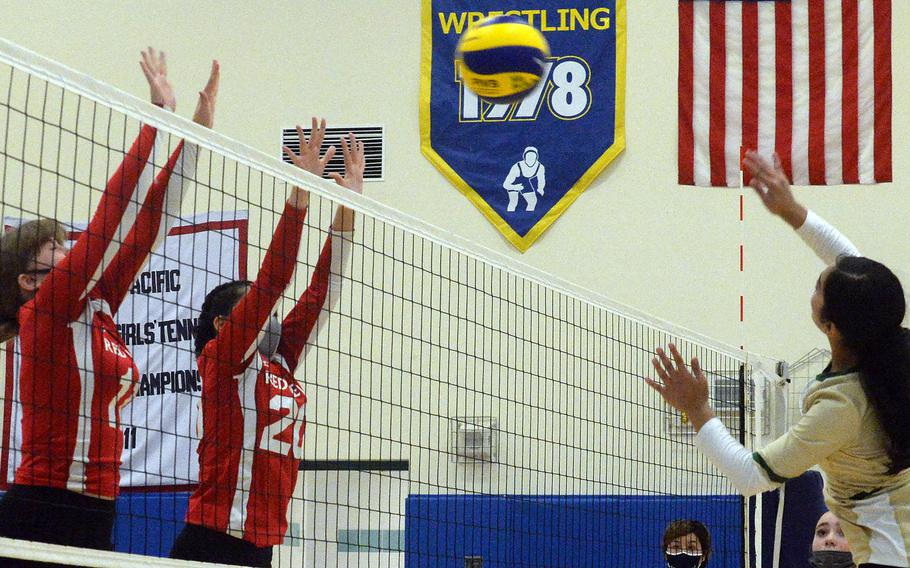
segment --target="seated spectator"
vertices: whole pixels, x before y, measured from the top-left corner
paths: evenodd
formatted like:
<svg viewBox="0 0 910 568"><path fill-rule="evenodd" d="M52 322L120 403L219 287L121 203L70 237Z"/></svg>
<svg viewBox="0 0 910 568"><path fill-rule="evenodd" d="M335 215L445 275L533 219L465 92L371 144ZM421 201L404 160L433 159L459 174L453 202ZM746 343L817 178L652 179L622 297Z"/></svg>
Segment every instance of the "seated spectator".
<svg viewBox="0 0 910 568"><path fill-rule="evenodd" d="M823 514L819 519L816 526L812 547L812 554L808 563L814 568L855 568L849 544L841 528L839 518L829 511Z"/></svg>
<svg viewBox="0 0 910 568"><path fill-rule="evenodd" d="M699 521L683 519L672 521L665 530L662 543L662 549L667 568L705 568L712 553L711 537L706 526Z"/></svg>

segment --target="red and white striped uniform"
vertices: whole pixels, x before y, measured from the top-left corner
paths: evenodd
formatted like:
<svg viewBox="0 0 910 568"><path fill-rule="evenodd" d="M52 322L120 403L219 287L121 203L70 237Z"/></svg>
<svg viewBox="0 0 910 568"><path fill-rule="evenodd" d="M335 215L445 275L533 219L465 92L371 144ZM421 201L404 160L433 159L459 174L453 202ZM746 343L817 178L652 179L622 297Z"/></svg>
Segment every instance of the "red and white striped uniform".
<svg viewBox="0 0 910 568"><path fill-rule="evenodd" d="M59 488L95 497L112 499L118 495L123 435L120 429L120 409L131 398L138 375L132 359L112 319L154 246L163 239L180 208L183 181L195 168L196 149L180 142L163 168L154 167L154 153L165 150L156 129L145 125L123 161L108 183L94 216L67 256L57 264L40 285L35 297L19 310L21 357L20 394L22 405L22 461L15 474L15 484Z"/></svg>
<svg viewBox="0 0 910 568"><path fill-rule="evenodd" d="M282 323L281 337L276 356L270 361L257 351L260 331L273 313L293 275L305 212L286 206L256 281L234 309L217 337L207 344L197 362L203 382L202 403L202 436L199 447L200 477L199 487L190 498L187 522L231 535L262 547L280 544L287 529L287 510L297 479L306 420L306 396L301 385L293 376L310 334L319 319L328 292L332 259L332 238L327 240L315 269L310 285Z"/></svg>
<svg viewBox="0 0 910 568"><path fill-rule="evenodd" d="M683 185L714 186L740 186L740 148L756 149L766 158L777 152L790 179L797 185L867 184L892 181L892 151L891 2L887 0L792 0L742 1L679 0L679 183Z"/></svg>

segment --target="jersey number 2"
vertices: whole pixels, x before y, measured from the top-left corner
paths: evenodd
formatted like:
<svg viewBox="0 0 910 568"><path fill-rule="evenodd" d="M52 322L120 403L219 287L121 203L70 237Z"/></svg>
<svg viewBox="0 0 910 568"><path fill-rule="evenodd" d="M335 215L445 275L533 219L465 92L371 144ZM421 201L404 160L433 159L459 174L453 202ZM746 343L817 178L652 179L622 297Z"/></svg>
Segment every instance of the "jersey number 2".
<svg viewBox="0 0 910 568"><path fill-rule="evenodd" d="M292 451L295 459L302 459L303 455L302 448L303 430L305 426L305 407L299 406L295 398L287 396L274 396L269 402L270 409L274 411L287 411L283 416L266 427L261 438L260 449L286 456ZM291 434L294 443L289 444L278 437L288 438L288 430L293 430L297 421L300 422L299 430Z"/></svg>

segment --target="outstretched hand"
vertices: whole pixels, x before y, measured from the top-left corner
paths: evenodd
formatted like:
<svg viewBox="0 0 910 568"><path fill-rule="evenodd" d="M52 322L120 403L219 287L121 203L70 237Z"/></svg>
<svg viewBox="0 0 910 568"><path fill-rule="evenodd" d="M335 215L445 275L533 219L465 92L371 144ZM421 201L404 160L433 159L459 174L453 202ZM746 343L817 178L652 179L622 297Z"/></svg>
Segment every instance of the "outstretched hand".
<svg viewBox="0 0 910 568"><path fill-rule="evenodd" d="M220 79L220 63L216 60L212 60L210 75L207 83L203 90L199 92L199 97L192 121L208 128L212 128L213 124L219 85Z"/></svg>
<svg viewBox="0 0 910 568"><path fill-rule="evenodd" d="M752 176L749 183L769 212L783 219L795 228L799 228L805 220L807 213L807 209L797 202L794 196L779 156L775 152L772 163L763 158L755 151L747 151L743 163L746 171Z"/></svg>
<svg viewBox="0 0 910 568"><path fill-rule="evenodd" d="M300 144L299 153L295 153L287 146L283 146L283 150L293 164L317 176L322 176L326 166L336 152L336 148L332 145L320 158L320 149L325 137L326 123L324 117L318 124L316 117L312 117L311 137L308 141L303 130L298 124L296 128L299 136Z"/></svg>
<svg viewBox="0 0 910 568"><path fill-rule="evenodd" d="M141 54L140 66L149 84L150 90L150 100L154 104L170 110L174 111L176 107L176 101L173 89L167 77L167 67L166 56L163 51L158 52L150 46L147 51L143 50Z"/></svg>
<svg viewBox="0 0 910 568"><path fill-rule="evenodd" d="M365 167L365 156L364 143L358 140L353 133L349 133L347 137L342 137L341 144L345 165L345 174L343 177L337 173L331 173L332 179L339 185L359 193L363 193L363 183Z"/></svg>
<svg viewBox="0 0 910 568"><path fill-rule="evenodd" d="M703 424L712 418L714 414L709 402L708 382L697 358L692 358L691 363L692 371L688 370L684 361L676 346L671 343L669 347L673 360L659 347L656 351L656 356L652 360L652 364L661 382L646 377L647 384L661 395L666 402L678 410L687 414L696 430L700 429Z"/></svg>

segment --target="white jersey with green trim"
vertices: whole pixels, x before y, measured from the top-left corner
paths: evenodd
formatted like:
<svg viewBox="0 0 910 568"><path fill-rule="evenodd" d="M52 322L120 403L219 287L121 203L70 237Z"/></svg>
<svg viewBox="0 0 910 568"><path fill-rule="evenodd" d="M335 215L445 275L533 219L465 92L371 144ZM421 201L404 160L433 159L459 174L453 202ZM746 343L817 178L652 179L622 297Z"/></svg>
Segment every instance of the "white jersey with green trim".
<svg viewBox="0 0 910 568"><path fill-rule="evenodd" d="M849 371L841 373L823 373L807 388L802 417L787 433L754 454L754 458L772 481L779 482L798 476L818 463L825 477L825 501L830 510L839 518L857 564L869 562L891 566L909 567L908 552L910 545L910 468L894 475L888 473L890 462L886 449L886 435L861 385L859 373Z"/></svg>

